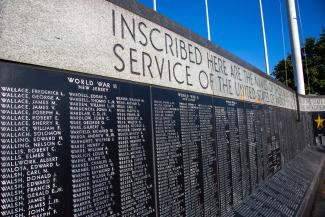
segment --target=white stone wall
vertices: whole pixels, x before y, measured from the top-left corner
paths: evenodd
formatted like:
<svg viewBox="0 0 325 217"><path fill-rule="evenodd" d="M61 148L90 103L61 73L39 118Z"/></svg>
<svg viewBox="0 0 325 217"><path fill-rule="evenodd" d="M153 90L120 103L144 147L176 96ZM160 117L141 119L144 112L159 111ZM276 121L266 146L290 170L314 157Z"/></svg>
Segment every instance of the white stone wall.
<svg viewBox="0 0 325 217"><path fill-rule="evenodd" d="M284 88L256 73L169 30L131 12L104 0L0 0L0 59L68 70L154 85L173 88L252 102L260 104L272 105L290 109L296 109L296 98L294 92Z"/></svg>

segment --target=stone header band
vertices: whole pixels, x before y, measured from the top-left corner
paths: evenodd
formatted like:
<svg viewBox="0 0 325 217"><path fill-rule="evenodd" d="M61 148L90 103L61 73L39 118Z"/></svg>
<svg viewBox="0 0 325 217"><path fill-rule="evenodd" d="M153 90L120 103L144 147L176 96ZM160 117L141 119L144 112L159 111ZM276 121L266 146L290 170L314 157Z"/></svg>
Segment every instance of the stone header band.
<svg viewBox="0 0 325 217"><path fill-rule="evenodd" d="M55 1L24 1L3 1L0 22L1 29L0 54L1 59L75 71L155 85L173 88L252 102L277 106L296 110L296 98L294 92L289 90L272 79L268 79L254 68L223 51L219 52L219 48L207 49L207 43L196 43L170 30L176 27L163 27L149 20L149 14L146 18L142 12L141 16L131 12L135 7L124 9L108 1L98 1L94 2L83 0L73 4L66 0L62 1L57 5ZM50 14L47 8L56 7ZM27 10L15 10L21 7ZM14 34L18 30L22 34Z"/></svg>

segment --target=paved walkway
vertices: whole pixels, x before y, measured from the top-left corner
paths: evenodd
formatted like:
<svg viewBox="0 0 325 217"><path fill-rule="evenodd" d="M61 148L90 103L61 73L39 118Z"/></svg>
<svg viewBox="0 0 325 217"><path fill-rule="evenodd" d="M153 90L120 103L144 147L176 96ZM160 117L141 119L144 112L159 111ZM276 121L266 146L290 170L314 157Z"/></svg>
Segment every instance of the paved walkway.
<svg viewBox="0 0 325 217"><path fill-rule="evenodd" d="M319 189L318 190L316 198L314 205L314 209L312 214L311 217L324 217L325 215L325 170L324 168L323 172Z"/></svg>
<svg viewBox="0 0 325 217"><path fill-rule="evenodd" d="M325 208L325 169L323 172L321 167L325 161L325 155L313 150L307 150L286 164L283 168L270 178L260 185L251 195L229 212L223 215L229 217L237 217L270 216L275 217L280 216L293 217L298 216L311 217L310 213L314 198L315 192L317 195L318 186L317 186L319 178L323 178L323 189L324 203L323 207ZM320 217L325 217L324 212L318 211Z"/></svg>

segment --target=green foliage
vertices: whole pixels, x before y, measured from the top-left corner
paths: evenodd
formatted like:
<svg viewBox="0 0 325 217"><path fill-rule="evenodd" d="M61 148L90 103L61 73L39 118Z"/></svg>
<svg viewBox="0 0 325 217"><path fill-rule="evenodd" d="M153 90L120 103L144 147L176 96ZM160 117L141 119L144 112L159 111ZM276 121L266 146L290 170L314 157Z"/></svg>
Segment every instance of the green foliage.
<svg viewBox="0 0 325 217"><path fill-rule="evenodd" d="M303 61L304 77L305 81L306 93L315 94L325 95L325 30L323 29L319 39L311 38L306 38L304 49L301 49ZM295 84L294 83L293 66L292 68L291 54L286 59L286 63L283 59L275 66L272 75L281 82L285 84L294 89ZM307 67L308 69L308 77L307 75ZM309 87L308 84L308 79L309 77ZM287 75L285 74L287 70Z"/></svg>

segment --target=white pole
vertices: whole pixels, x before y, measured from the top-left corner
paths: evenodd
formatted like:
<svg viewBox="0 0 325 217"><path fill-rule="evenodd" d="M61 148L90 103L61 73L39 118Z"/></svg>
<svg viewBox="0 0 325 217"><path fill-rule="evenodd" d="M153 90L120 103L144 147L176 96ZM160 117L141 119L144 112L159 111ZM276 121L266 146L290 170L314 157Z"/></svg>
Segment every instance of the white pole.
<svg viewBox="0 0 325 217"><path fill-rule="evenodd" d="M206 11L206 15L207 27L208 36L208 40L211 41L210 28L209 14L208 11L208 0L205 0Z"/></svg>
<svg viewBox="0 0 325 217"><path fill-rule="evenodd" d="M293 66L296 88L297 86L297 92L300 94L305 95L305 87L304 82L303 71L301 55L300 44L298 28L297 22L297 18L295 5L295 1L293 0L287 0L287 8L288 20L290 32L291 51L292 53Z"/></svg>
<svg viewBox="0 0 325 217"><path fill-rule="evenodd" d="M268 55L267 44L265 31L264 20L263 9L262 4L262 0L259 0L260 6L260 11L262 26L263 37L264 45L264 51L265 61L266 71L269 76L270 74L269 66Z"/></svg>
<svg viewBox="0 0 325 217"><path fill-rule="evenodd" d="M157 7L156 0L153 0L154 11L157 11Z"/></svg>

